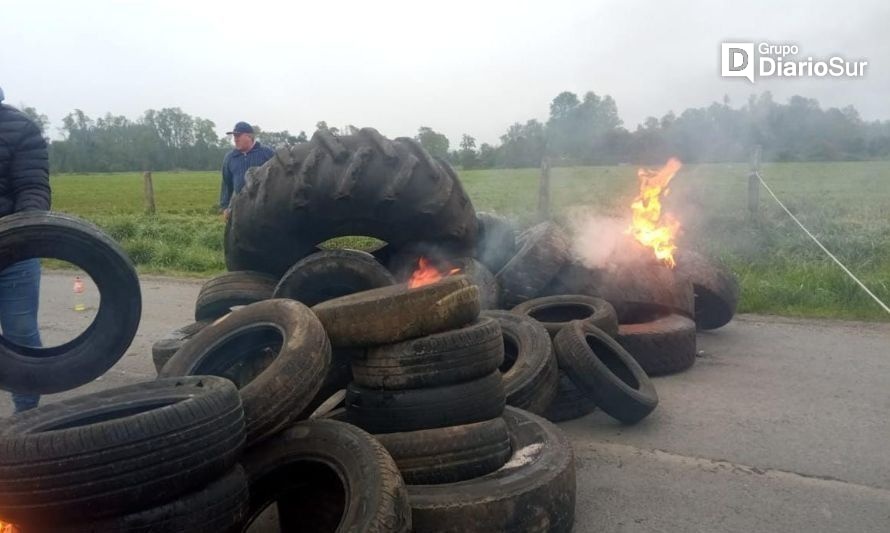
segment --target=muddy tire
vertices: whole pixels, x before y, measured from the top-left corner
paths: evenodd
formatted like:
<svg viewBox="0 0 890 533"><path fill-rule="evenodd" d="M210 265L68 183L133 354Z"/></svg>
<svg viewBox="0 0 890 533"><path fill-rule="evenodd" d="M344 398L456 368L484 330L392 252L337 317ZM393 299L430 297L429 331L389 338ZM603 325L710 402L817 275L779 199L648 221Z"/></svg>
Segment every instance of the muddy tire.
<svg viewBox="0 0 890 533"><path fill-rule="evenodd" d="M295 263L312 252L317 244L338 236L362 235L381 239L396 249L417 241L435 242L454 252L454 256L471 255L476 243L477 223L473 207L457 176L448 164L434 158L414 140L409 138L387 139L371 128L363 128L357 135L337 136L323 130L317 131L309 142L278 150L276 156L261 166L247 171L245 188L232 199L232 217L225 238L226 262L229 270L258 270L280 276Z"/></svg>
<svg viewBox="0 0 890 533"><path fill-rule="evenodd" d="M551 340L542 325L530 318L505 311L487 311L482 315L497 320L501 327L504 352L504 362L500 368L503 376L507 404L538 414L543 413L551 402L556 393L558 368L556 359L553 354Z"/></svg>
<svg viewBox="0 0 890 533"><path fill-rule="evenodd" d="M369 389L352 384L347 388L346 405L347 419L352 423L372 433L388 433L412 431L467 424L496 418L502 414L505 402L502 378L499 372L493 372L489 376L473 381L441 387L390 391Z"/></svg>
<svg viewBox="0 0 890 533"><path fill-rule="evenodd" d="M569 259L569 241L563 230L553 222L545 222L531 228L522 234L519 239L520 246L518 251L496 276L501 288L501 295L504 305L512 307L540 295L541 291L550 283Z"/></svg>
<svg viewBox="0 0 890 533"><path fill-rule="evenodd" d="M397 343L370 348L353 359L352 368L355 383L360 386L373 389L395 390L443 386L470 381L484 377L497 370L503 361L504 347L501 330L498 322L489 318L480 318L465 327Z"/></svg>
<svg viewBox="0 0 890 533"><path fill-rule="evenodd" d="M278 280L274 277L260 272L241 271L220 274L209 280L203 285L196 300L195 315L195 321L214 320L230 312L233 307L247 305L271 298Z"/></svg>
<svg viewBox="0 0 890 533"><path fill-rule="evenodd" d="M519 532L534 531L571 532L574 521L576 488L574 460L572 449L566 437L556 426L537 416L509 406L503 414L511 439L512 455L506 464L496 471L484 476L455 483L432 485L410 485L408 490L412 511L414 531L419 533L430 532L504 531Z"/></svg>
<svg viewBox="0 0 890 533"><path fill-rule="evenodd" d="M506 423L499 417L491 420L464 425L399 433L379 434L375 436L392 456L407 484L430 484L451 483L486 475L502 467L511 455L511 445Z"/></svg>
<svg viewBox="0 0 890 533"><path fill-rule="evenodd" d="M560 370L557 392L553 400L544 413L543 416L552 422L558 422L576 419L586 415L596 410L596 403L581 390L564 372Z"/></svg>
<svg viewBox="0 0 890 533"><path fill-rule="evenodd" d="M283 299L276 299L255 303L233 312L204 329L187 342L163 367L160 376L167 377L198 375L217 375L229 378L238 386L243 401L246 423L247 445L251 446L276 432L302 415L321 388L331 364L331 348L321 324L312 312L300 302Z"/></svg>
<svg viewBox="0 0 890 533"><path fill-rule="evenodd" d="M735 314L739 297L739 284L731 270L723 264L716 260L710 260L700 254L686 251L677 255L677 275L686 277L691 282L695 298L694 305L694 314L695 322L698 328L704 330L716 329L728 323Z"/></svg>
<svg viewBox="0 0 890 533"><path fill-rule="evenodd" d="M272 295L275 298L289 298L310 306L338 297L395 284L395 279L370 253L354 250L327 250L315 253L299 261L285 273L276 286Z"/></svg>
<svg viewBox="0 0 890 533"><path fill-rule="evenodd" d="M387 533L411 531L411 516L405 485L393 460L380 443L370 435L358 428L346 423L322 419L301 422L268 440L256 448L247 452L242 460L250 485L250 509L244 530L272 503L277 502L280 531L346 531Z"/></svg>
<svg viewBox="0 0 890 533"><path fill-rule="evenodd" d="M478 290L465 276L449 276L436 283L409 290L404 284L380 288L334 299L316 305L312 309L321 321L333 345L340 347L362 347L394 343L459 327L474 321L480 312Z"/></svg>
<svg viewBox="0 0 890 533"><path fill-rule="evenodd" d="M531 317L543 325L552 338L573 320L581 320L592 324L612 336L616 335L618 331L618 320L616 312L612 305L600 298L581 295L560 295L533 299L514 307L511 312Z"/></svg>
<svg viewBox="0 0 890 533"><path fill-rule="evenodd" d="M212 322L208 321L195 322L182 327L175 330L156 342L152 346L152 358L157 374L165 364L185 343L185 342Z"/></svg>
<svg viewBox="0 0 890 533"><path fill-rule="evenodd" d="M90 520L133 512L170 501L200 487L233 467L244 444L244 415L239 394L230 381L212 376L198 376L141 383L63 400L34 409L5 420L0 427L0 520L32 526L36 532L52 530L44 524Z"/></svg>
<svg viewBox="0 0 890 533"><path fill-rule="evenodd" d="M516 253L517 248L514 225L505 218L489 213L477 213L478 238L476 258L492 272L499 272Z"/></svg>
<svg viewBox="0 0 890 533"><path fill-rule="evenodd" d="M629 353L611 337L595 326L576 321L561 331L553 340L560 367L575 384L604 411L615 419L627 424L633 424L648 416L658 404L658 398L654 387L646 374Z"/></svg>
<svg viewBox="0 0 890 533"><path fill-rule="evenodd" d="M455 258L443 256L437 245L417 245L408 250L402 250L391 259L388 267L398 281L407 282L418 267L419 258L423 257L435 268L444 274L456 269L458 274L466 276L471 282L479 288L481 309L494 309L499 307L500 297L499 286L493 274L482 264L474 259L466 257Z"/></svg>
<svg viewBox="0 0 890 533"><path fill-rule="evenodd" d="M140 321L142 306L140 284L133 265L121 247L96 226L72 216L45 212L24 212L1 217L0 222L0 269L29 258L52 258L67 261L83 269L95 283L101 296L98 310L92 323L77 337L61 345L45 348L26 348L7 341L0 344L0 389L23 394L45 394L61 392L88 383L111 368L128 349L135 336Z"/></svg>
<svg viewBox="0 0 890 533"><path fill-rule="evenodd" d="M624 321L633 321L619 326L619 333L615 338L621 346L630 353L648 375L653 376L670 374L688 369L694 364L696 356L696 330L695 323L687 317L675 314L661 315L656 311L643 307L634 312L625 314Z"/></svg>
<svg viewBox="0 0 890 533"><path fill-rule="evenodd" d="M236 533L241 531L242 524L247 515L249 502L247 478L241 465L237 466L221 477L196 490L173 501L148 509L91 523L75 523L52 527L52 533L142 533L148 531L177 531L193 533ZM26 524L23 530L30 531Z"/></svg>

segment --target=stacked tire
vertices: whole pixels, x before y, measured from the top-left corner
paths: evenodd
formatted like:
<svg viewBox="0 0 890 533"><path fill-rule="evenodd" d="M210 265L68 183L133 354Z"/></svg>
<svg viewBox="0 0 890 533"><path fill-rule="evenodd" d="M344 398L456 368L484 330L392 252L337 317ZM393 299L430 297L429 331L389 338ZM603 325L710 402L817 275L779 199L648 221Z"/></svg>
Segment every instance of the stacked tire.
<svg viewBox="0 0 890 533"><path fill-rule="evenodd" d="M456 529L528 530L545 517L552 531L570 531L573 522L575 486L572 452L559 430L531 413L512 408L505 410L504 380L499 369L504 359L504 343L499 321L480 314L479 288L464 276L451 276L430 285L408 290L403 284L326 301L314 307L334 346L365 349L352 363L353 382L347 389L345 410L339 416L369 432L389 451L407 484L414 531L438 531L444 527Z"/></svg>
<svg viewBox="0 0 890 533"><path fill-rule="evenodd" d="M16 524L23 531L79 532L152 531L238 532L248 507L248 486L244 471L237 463L245 441L245 421L240 396L231 381L211 376L193 376L132 385L53 403L7 419L0 429L0 520Z"/></svg>

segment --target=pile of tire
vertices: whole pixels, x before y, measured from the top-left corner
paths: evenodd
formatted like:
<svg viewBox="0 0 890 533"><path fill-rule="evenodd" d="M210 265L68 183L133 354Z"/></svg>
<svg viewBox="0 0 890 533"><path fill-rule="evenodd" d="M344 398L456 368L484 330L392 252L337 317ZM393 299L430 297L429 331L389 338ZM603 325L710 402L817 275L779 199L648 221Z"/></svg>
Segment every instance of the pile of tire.
<svg viewBox="0 0 890 533"><path fill-rule="evenodd" d="M564 435L550 423L524 410L505 407L504 379L499 370L505 354L499 321L480 315L479 288L465 276L451 276L430 285L409 289L403 283L326 301L313 307L335 346L362 350L352 360L353 381L346 390L345 409L331 415L369 431L388 449L407 484L414 531L468 530L528 530L545 519L550 531L571 531L574 515L575 487L573 455Z"/></svg>

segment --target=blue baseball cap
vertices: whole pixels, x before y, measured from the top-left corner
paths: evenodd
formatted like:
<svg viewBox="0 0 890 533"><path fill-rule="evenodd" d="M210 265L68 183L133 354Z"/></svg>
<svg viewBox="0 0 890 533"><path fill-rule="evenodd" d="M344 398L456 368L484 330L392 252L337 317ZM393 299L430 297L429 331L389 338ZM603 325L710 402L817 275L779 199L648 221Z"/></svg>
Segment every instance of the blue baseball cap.
<svg viewBox="0 0 890 533"><path fill-rule="evenodd" d="M254 130L252 126L249 123L242 121L236 123L232 131L227 132L227 135L236 134L240 134L244 133L253 134Z"/></svg>

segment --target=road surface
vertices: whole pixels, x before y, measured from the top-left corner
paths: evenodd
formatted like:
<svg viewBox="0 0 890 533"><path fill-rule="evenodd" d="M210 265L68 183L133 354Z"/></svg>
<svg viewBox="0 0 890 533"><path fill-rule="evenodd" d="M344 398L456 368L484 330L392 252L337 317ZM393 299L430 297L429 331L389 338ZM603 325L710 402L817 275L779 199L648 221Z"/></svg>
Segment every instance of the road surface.
<svg viewBox="0 0 890 533"><path fill-rule="evenodd" d="M569 435L576 453L577 481L576 532L748 532L827 531L890 532L890 324L794 320L744 314L722 329L698 335L700 356L692 369L678 375L654 379L661 402L654 414L632 428L619 425L600 412L560 425ZM200 282L147 277L143 279L144 315L135 341L121 361L103 377L73 392L50 396L48 400L155 377L150 355L150 343L170 330L190 322ZM44 276L41 315L42 332L47 343L66 341L88 324L99 298L93 286L87 289L88 312L72 311L72 274L51 273ZM0 393L0 417L12 412L8 396Z"/></svg>

